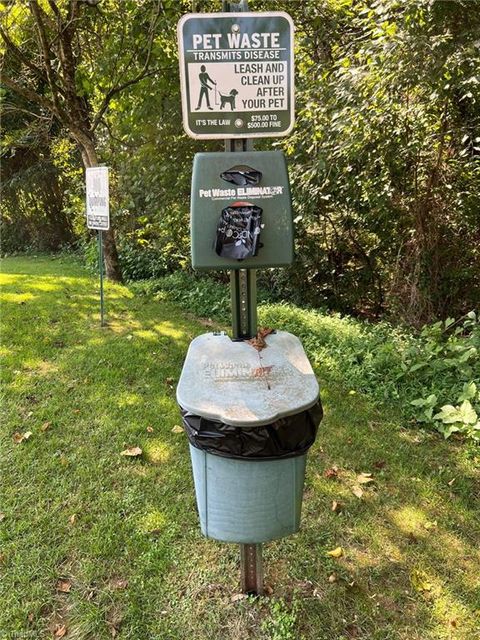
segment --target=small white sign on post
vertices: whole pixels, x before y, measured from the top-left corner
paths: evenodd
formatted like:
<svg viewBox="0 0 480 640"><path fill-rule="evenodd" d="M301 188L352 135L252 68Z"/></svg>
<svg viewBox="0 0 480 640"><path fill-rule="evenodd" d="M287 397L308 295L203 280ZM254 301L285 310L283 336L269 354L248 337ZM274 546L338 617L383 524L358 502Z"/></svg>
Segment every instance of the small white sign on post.
<svg viewBox="0 0 480 640"><path fill-rule="evenodd" d="M90 229L94 229L102 231L108 230L110 226L109 211L109 171L108 167L103 166L99 167L86 168L86 204L87 226Z"/></svg>

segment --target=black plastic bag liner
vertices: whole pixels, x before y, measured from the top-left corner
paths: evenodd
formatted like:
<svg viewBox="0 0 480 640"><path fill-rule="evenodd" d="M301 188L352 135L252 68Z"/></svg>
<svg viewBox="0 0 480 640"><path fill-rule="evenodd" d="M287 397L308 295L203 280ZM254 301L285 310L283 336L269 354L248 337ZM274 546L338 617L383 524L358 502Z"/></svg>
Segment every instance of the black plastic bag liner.
<svg viewBox="0 0 480 640"><path fill-rule="evenodd" d="M214 248L216 253L221 257L240 260L257 255L260 244L260 240L262 209L259 207L248 202L236 202L222 210L217 226Z"/></svg>
<svg viewBox="0 0 480 640"><path fill-rule="evenodd" d="M262 173L246 165L236 165L219 175L225 181L235 184L239 186L256 185L259 183L262 177Z"/></svg>
<svg viewBox="0 0 480 640"><path fill-rule="evenodd" d="M305 454L315 441L317 430L323 416L322 406L320 400L316 404L307 410L297 414L281 418L271 424L255 427L241 427L229 425L193 414L180 407L185 430L190 443L195 447L211 454L233 459L269 460L289 458Z"/></svg>

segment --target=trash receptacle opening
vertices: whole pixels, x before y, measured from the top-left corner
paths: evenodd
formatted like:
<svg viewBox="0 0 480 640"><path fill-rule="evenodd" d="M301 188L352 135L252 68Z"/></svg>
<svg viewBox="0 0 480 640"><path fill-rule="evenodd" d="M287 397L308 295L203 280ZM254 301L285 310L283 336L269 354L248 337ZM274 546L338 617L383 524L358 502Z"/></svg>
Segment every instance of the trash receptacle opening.
<svg viewBox="0 0 480 640"><path fill-rule="evenodd" d="M323 416L322 406L319 399L312 407L299 413L281 418L270 424L256 427L247 427L235 426L196 415L180 407L185 430L190 443L195 447L211 454L234 459L267 460L280 459L304 455L313 444L315 440L318 428Z"/></svg>

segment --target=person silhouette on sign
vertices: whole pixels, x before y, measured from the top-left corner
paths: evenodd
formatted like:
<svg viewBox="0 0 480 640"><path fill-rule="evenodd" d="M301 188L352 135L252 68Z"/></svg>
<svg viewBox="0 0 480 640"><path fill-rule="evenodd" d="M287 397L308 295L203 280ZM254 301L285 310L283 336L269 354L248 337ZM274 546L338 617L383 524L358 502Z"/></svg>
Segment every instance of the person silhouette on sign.
<svg viewBox="0 0 480 640"><path fill-rule="evenodd" d="M201 86L198 104L196 110L200 110L203 99L204 95L205 96L208 110L212 110L209 99L209 91L214 88L208 84L210 82L214 85L218 84L211 79L206 71L205 65L202 65L200 75L199 73L199 78Z"/></svg>

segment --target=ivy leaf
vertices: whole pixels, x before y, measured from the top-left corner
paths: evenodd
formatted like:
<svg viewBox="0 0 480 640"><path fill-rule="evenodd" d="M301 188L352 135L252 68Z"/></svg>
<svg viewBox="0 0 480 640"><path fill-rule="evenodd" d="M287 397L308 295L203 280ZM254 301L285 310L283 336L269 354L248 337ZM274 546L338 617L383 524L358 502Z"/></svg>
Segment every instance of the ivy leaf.
<svg viewBox="0 0 480 640"><path fill-rule="evenodd" d="M435 394L431 394L426 398L419 398L414 400L409 403L412 405L418 407L432 407L436 404L437 400L437 396Z"/></svg>
<svg viewBox="0 0 480 640"><path fill-rule="evenodd" d="M460 421L460 415L458 409L452 405L445 405L441 407L441 409L433 418L436 420L441 420L445 424L452 424Z"/></svg>
<svg viewBox="0 0 480 640"><path fill-rule="evenodd" d="M463 390L461 394L458 399L459 403L464 401L465 400L469 400L474 398L477 392L477 387L474 381L469 383L465 383L463 387Z"/></svg>
<svg viewBox="0 0 480 640"><path fill-rule="evenodd" d="M460 407L455 407L451 405L444 405L441 409L441 411L434 416L434 419L440 420L445 424L454 424L459 423L465 425L474 425L477 421L478 417L476 412L469 401L470 400L464 400Z"/></svg>
<svg viewBox="0 0 480 640"><path fill-rule="evenodd" d="M445 424L441 424L437 426L437 430L441 433L442 433L445 439L449 438L452 434L452 433L460 431L460 426L459 428L458 423L454 424L446 425Z"/></svg>
<svg viewBox="0 0 480 640"><path fill-rule="evenodd" d="M465 424L470 424L472 425L476 423L478 417L476 412L469 401L470 400L464 400L459 408L459 412L461 417L461 421Z"/></svg>

